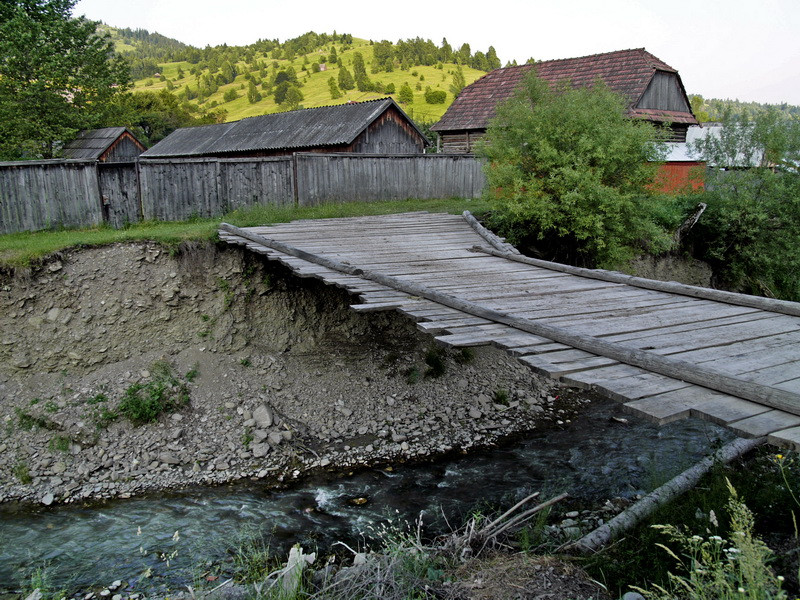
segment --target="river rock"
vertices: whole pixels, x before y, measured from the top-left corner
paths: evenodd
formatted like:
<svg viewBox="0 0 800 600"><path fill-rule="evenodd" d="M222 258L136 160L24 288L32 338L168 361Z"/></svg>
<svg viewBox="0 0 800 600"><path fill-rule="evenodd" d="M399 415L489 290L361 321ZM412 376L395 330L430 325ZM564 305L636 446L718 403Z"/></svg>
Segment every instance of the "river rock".
<svg viewBox="0 0 800 600"><path fill-rule="evenodd" d="M50 506L54 501L54 497L53 493L49 492L48 491L41 499L41 503L46 506Z"/></svg>
<svg viewBox="0 0 800 600"><path fill-rule="evenodd" d="M469 411L469 416L474 419L480 419L483 415L483 413L478 409L474 407L471 407Z"/></svg>
<svg viewBox="0 0 800 600"><path fill-rule="evenodd" d="M250 448L255 458L261 458L267 455L271 449L270 445L267 443L256 443L252 444Z"/></svg>
<svg viewBox="0 0 800 600"><path fill-rule="evenodd" d="M253 418L260 428L267 428L272 426L273 422L273 413L270 407L265 404L262 404L253 411Z"/></svg>
<svg viewBox="0 0 800 600"><path fill-rule="evenodd" d="M175 465L180 464L180 460L173 454L169 452L161 452L158 456L158 460L162 463L171 465Z"/></svg>
<svg viewBox="0 0 800 600"><path fill-rule="evenodd" d="M283 438L282 433L273 431L269 433L268 438L269 443L273 445L278 445L283 442Z"/></svg>

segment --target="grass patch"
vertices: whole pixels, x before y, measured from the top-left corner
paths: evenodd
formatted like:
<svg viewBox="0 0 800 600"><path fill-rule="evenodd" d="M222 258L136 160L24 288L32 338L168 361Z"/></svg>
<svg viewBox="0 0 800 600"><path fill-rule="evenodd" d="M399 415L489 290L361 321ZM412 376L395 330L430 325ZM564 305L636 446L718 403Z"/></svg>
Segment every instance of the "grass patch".
<svg viewBox="0 0 800 600"><path fill-rule="evenodd" d="M500 388L495 391L493 397L494 403L504 406L508 406L510 402L510 398L508 390Z"/></svg>
<svg viewBox="0 0 800 600"><path fill-rule="evenodd" d="M189 403L189 390L185 382L178 379L173 375L170 365L160 360L152 366L153 377L149 382L132 384L126 391L118 407L119 414L127 418L136 425L144 424L156 421L162 413L174 411Z"/></svg>
<svg viewBox="0 0 800 600"><path fill-rule="evenodd" d="M47 429L51 430L56 428L55 424L43 417L32 415L18 408L14 408L17 418L17 423L20 428L27 431L33 430L35 428Z"/></svg>
<svg viewBox="0 0 800 600"><path fill-rule="evenodd" d="M69 437L63 435L57 434L52 437L49 442L48 447L51 452L61 452L65 453L69 451L70 447L71 441Z"/></svg>
<svg viewBox="0 0 800 600"><path fill-rule="evenodd" d="M26 485L32 483L32 478L27 463L21 461L16 463L12 469L12 473L15 478L21 483Z"/></svg>
<svg viewBox="0 0 800 600"><path fill-rule="evenodd" d="M44 257L69 248L98 246L121 242L142 241L147 240L173 245L190 240L214 240L220 221L243 227L287 222L298 219L317 219L389 214L426 210L430 212L442 212L457 214L467 209L473 212L488 211L488 204L482 200L453 199L441 200L411 200L362 203L328 204L313 207L275 206L260 206L234 211L219 218L197 219L179 222L143 222L121 229L106 227L17 233L0 236L0 266L11 268L25 267Z"/></svg>
<svg viewBox="0 0 800 600"><path fill-rule="evenodd" d="M427 350L424 360L426 365L425 376L427 378L438 378L445 374L446 370L446 365L444 353L439 347L432 347Z"/></svg>

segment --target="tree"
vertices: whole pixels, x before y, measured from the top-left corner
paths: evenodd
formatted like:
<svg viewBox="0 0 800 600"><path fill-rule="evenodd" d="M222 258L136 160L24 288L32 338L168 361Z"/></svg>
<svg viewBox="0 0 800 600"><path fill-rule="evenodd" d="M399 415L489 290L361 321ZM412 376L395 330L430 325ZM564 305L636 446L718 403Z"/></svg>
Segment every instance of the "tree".
<svg viewBox="0 0 800 600"><path fill-rule="evenodd" d="M426 103L431 104L444 104L446 100L446 92L443 90L435 90L428 86L426 88L424 96Z"/></svg>
<svg viewBox="0 0 800 600"><path fill-rule="evenodd" d="M407 82L404 82L399 91L398 96L398 102L405 104L409 104L413 103L414 97L413 91Z"/></svg>
<svg viewBox="0 0 800 600"><path fill-rule="evenodd" d="M299 88L295 86L291 86L287 91L282 105L286 108L290 110L294 110L299 108L300 103L304 98L302 93Z"/></svg>
<svg viewBox="0 0 800 600"><path fill-rule="evenodd" d="M340 68L338 75L338 85L341 90L345 91L349 90L354 89L355 83L351 74L347 68L343 64Z"/></svg>
<svg viewBox="0 0 800 600"><path fill-rule="evenodd" d="M335 80L332 75L328 80L328 84L330 92L331 99L337 99L341 97L341 93Z"/></svg>
<svg viewBox="0 0 800 600"><path fill-rule="evenodd" d="M800 197L800 119L785 116L775 108L753 114L726 114L722 120L722 127L694 144L694 150L709 166L706 178L707 191L701 197L707 208L686 241L696 256L711 264L717 283L732 289L789 300L800 301ZM689 197L687 203L696 204L696 199Z"/></svg>
<svg viewBox="0 0 800 600"><path fill-rule="evenodd" d="M149 146L161 140L177 128L222 122L225 120L225 111L218 111L195 115L189 110L197 108L187 103L181 104L179 98L165 90L158 92L149 91L139 92L127 92L117 95L108 107L103 121L97 124L101 126L124 126L129 128L145 145Z"/></svg>
<svg viewBox="0 0 800 600"><path fill-rule="evenodd" d="M96 33L97 23L69 16L76 0L7 0L0 4L0 158L9 159L49 157L56 155L61 144L73 138L77 131L95 126L103 117L103 111L117 94L129 84L129 73L125 62L114 54L111 38Z"/></svg>
<svg viewBox="0 0 800 600"><path fill-rule="evenodd" d="M488 187L493 191L498 225L507 237L553 259L587 265L616 266L631 258L646 239L651 249L667 248L669 238L651 219L651 197L646 188L653 180L655 165L651 162L660 158L659 132L647 123L626 117L626 101L599 82L591 87L551 89L547 83L539 79L534 72L528 76L512 98L498 107L497 115L488 128L480 153L488 159Z"/></svg>
<svg viewBox="0 0 800 600"><path fill-rule="evenodd" d="M237 92L234 88L231 88L224 92L223 97L224 102L230 102L236 100L239 96Z"/></svg>
<svg viewBox="0 0 800 600"><path fill-rule="evenodd" d="M354 53L353 68L353 75L357 89L360 91L370 91L372 87L372 84L367 74L364 60L362 55L359 51Z"/></svg>
<svg viewBox="0 0 800 600"><path fill-rule="evenodd" d="M458 96L466 85L465 79L462 68L459 64L456 69L452 76L452 83L450 86L450 90L455 99Z"/></svg>
<svg viewBox="0 0 800 600"><path fill-rule="evenodd" d="M249 103L254 104L262 100L262 97L257 88L254 81L250 80L248 89L248 93L247 95Z"/></svg>

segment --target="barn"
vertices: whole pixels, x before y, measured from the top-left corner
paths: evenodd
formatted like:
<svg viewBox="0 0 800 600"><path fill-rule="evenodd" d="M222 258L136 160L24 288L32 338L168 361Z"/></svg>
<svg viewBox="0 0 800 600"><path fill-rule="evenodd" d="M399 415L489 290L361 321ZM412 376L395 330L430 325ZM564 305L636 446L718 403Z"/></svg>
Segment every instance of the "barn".
<svg viewBox="0 0 800 600"><path fill-rule="evenodd" d="M209 157L230 158L280 156L300 152L384 154L421 154L429 143L424 134L391 98L298 110L252 117L233 122L178 129L143 154L143 158Z"/></svg>
<svg viewBox="0 0 800 600"><path fill-rule="evenodd" d="M539 77L547 81L553 86L569 83L574 86L590 86L600 79L612 90L628 98L628 116L671 128L671 140L678 142L685 141L688 126L698 124L690 108L689 100L677 71L644 49L640 48L573 58L554 60L496 69L465 88L448 109L440 121L430 128L439 135L440 150L449 153L472 153L476 141L484 135L499 103L509 98L527 74L535 69Z"/></svg>
<svg viewBox="0 0 800 600"><path fill-rule="evenodd" d="M126 127L109 127L98 129L81 131L73 141L65 145L62 151L64 158L69 159L96 160L100 162L133 162L146 148Z"/></svg>

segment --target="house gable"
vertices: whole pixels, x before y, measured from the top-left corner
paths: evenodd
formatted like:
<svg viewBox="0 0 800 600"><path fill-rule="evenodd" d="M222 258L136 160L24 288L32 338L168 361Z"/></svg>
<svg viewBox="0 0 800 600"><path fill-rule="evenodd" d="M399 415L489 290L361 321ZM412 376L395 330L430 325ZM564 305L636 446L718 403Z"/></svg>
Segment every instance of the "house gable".
<svg viewBox="0 0 800 600"><path fill-rule="evenodd" d="M578 87L594 85L598 80L627 99L629 117L645 119L657 124L669 125L678 136L685 135L685 127L696 122L677 71L644 49L640 48L576 58L545 61L531 65L514 66L495 70L465 88L439 121L431 129L439 134L445 150L456 152L465 147L467 152L472 151L471 139L477 139L486 131L499 103L511 97L526 75L533 70L553 87L568 85Z"/></svg>

